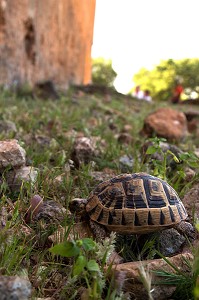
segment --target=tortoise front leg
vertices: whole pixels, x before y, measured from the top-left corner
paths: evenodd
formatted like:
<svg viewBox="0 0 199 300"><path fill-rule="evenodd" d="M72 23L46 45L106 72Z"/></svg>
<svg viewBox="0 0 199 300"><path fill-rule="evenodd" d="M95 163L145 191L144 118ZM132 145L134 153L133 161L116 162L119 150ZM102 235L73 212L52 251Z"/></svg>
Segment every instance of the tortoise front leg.
<svg viewBox="0 0 199 300"><path fill-rule="evenodd" d="M90 220L90 226L93 233L94 238L97 242L101 242L103 240L107 237L109 236L109 234L103 225L100 225L92 220Z"/></svg>

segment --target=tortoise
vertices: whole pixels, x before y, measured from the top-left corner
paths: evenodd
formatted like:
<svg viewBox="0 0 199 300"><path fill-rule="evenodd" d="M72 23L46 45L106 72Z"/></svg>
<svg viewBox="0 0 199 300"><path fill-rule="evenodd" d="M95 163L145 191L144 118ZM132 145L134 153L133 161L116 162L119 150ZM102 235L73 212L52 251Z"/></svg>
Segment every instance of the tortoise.
<svg viewBox="0 0 199 300"><path fill-rule="evenodd" d="M99 226L109 231L114 231L119 234L144 234L172 227L187 219L188 215L183 204L175 190L165 181L157 177L144 173L136 173L132 174L122 174L98 184L94 190L90 194L87 200L86 207L87 214L89 215L91 227L98 236L100 231Z"/></svg>

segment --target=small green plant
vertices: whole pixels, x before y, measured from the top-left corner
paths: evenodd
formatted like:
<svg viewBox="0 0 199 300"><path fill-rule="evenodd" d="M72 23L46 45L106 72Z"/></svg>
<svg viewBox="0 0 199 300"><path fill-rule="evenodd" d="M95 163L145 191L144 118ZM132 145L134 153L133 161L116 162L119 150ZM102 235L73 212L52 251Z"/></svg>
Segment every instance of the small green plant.
<svg viewBox="0 0 199 300"><path fill-rule="evenodd" d="M154 299L152 295L153 290L152 287L152 276L148 268L145 268L142 263L143 262L140 262L140 266L138 270L139 270L140 279L143 285L146 290L148 295L148 299L151 300L153 300Z"/></svg>
<svg viewBox="0 0 199 300"><path fill-rule="evenodd" d="M157 176L165 180L167 179L167 167L168 169L167 163L167 159L169 155L172 156L173 160L177 163L179 163L180 162L176 155L172 152L170 150L164 151L162 150L161 145L162 142L166 142L167 141L165 138L161 138L155 137L154 138L150 138L149 141L153 144L149 146L146 152L146 155L151 155L157 153L162 154L160 155L164 158L160 161L156 160L152 160L154 168L154 176Z"/></svg>
<svg viewBox="0 0 199 300"><path fill-rule="evenodd" d="M107 275L104 270L105 265L110 255L114 249L115 235L113 232L108 239L107 237L102 243L97 243L91 238L86 238L68 241L65 241L52 247L50 250L51 253L65 257L73 257L74 260L70 275L68 279L69 285L72 281L74 285L74 283L83 278L86 285L86 291L87 299L91 300L96 300L101 299L104 292L105 284ZM108 290L108 294L117 296L117 292ZM117 299L109 297L105 299Z"/></svg>
<svg viewBox="0 0 199 300"><path fill-rule="evenodd" d="M163 270L156 271L154 272L158 277L163 279L158 281L156 280L155 284L168 285L176 286L176 289L172 296L172 299L176 299L176 300L180 299L185 300L189 299L191 300L195 299L193 293L194 290L196 285L196 281L198 277L198 272L199 271L195 272L194 267L194 263L192 263L187 259L183 257L182 256L183 262L185 267L183 271L171 262L168 258L164 257L161 253L158 253L174 271L175 272L171 272ZM186 267L186 272L185 270Z"/></svg>
<svg viewBox="0 0 199 300"><path fill-rule="evenodd" d="M182 152L184 153L180 153L179 156L180 160L186 164L188 166L192 168L199 168L199 160L198 156L197 156L192 152Z"/></svg>

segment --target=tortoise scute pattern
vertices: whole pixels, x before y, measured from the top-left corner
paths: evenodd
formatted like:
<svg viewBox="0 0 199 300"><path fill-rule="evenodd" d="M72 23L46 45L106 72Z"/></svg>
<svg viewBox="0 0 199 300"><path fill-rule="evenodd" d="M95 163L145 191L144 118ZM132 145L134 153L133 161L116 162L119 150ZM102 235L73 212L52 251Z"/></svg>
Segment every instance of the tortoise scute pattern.
<svg viewBox="0 0 199 300"><path fill-rule="evenodd" d="M163 229L167 227L171 227L187 218L187 213L180 199L174 189L166 182L156 177L143 173L137 173L133 174L123 174L102 183L98 185L90 195L87 204L86 209L92 220L98 223L106 226L108 230L115 231L119 233L145 233Z"/></svg>

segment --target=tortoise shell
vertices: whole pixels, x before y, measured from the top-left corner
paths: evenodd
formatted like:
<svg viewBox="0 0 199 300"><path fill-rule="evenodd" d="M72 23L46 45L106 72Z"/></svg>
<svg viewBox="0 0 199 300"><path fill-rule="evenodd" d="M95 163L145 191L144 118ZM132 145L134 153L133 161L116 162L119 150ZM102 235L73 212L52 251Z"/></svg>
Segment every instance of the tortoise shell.
<svg viewBox="0 0 199 300"><path fill-rule="evenodd" d="M101 183L93 190L89 196L88 201L86 206L86 210L92 220L100 224L105 225L108 230L125 234L138 233L142 234L159 230L171 227L186 219L188 216L183 204L176 192L168 183L154 176L149 175L145 173L135 173L133 174L123 174Z"/></svg>

